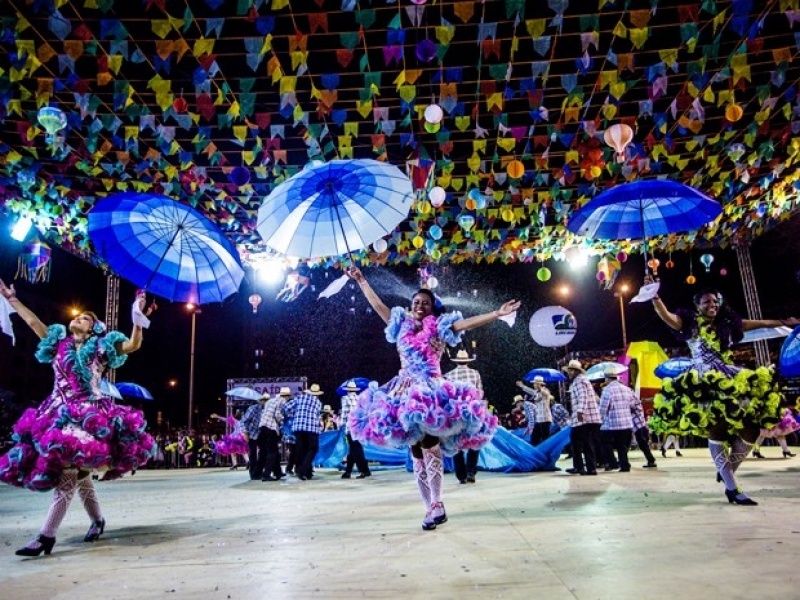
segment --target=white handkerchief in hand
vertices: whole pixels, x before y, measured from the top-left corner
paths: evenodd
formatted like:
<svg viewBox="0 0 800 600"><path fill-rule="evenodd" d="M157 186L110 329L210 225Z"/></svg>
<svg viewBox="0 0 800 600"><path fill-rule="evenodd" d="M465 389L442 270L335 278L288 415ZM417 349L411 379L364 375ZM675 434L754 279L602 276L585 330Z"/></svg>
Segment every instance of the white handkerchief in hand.
<svg viewBox="0 0 800 600"><path fill-rule="evenodd" d="M640 289L638 294L632 298L630 302L645 302L651 300L657 296L660 286L660 282L656 282L649 284L643 285Z"/></svg>
<svg viewBox="0 0 800 600"><path fill-rule="evenodd" d="M150 320L144 315L139 305L139 299L134 301L132 308L132 320L133 324L141 327L144 329L148 329L150 324Z"/></svg>
<svg viewBox="0 0 800 600"><path fill-rule="evenodd" d="M517 314L517 310L513 312L503 316L498 317L498 320L504 321L510 327L514 326Z"/></svg>
<svg viewBox="0 0 800 600"><path fill-rule="evenodd" d="M12 345L15 345L15 337L12 323L10 317L11 313L16 313L16 311L8 300L4 296L0 295L0 331L1 331L12 338Z"/></svg>
<svg viewBox="0 0 800 600"><path fill-rule="evenodd" d="M350 279L346 273L335 280L328 286L319 294L318 299L327 298L331 297L336 294L340 292L344 287L349 279Z"/></svg>

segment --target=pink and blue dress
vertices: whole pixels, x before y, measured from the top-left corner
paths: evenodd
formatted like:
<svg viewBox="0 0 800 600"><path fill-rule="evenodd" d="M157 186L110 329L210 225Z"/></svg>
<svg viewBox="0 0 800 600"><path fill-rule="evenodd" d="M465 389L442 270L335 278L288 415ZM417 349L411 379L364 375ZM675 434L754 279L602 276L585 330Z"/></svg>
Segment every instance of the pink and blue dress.
<svg viewBox="0 0 800 600"><path fill-rule="evenodd" d="M92 336L80 347L76 346L74 336L68 335L64 325L52 325L39 343L36 355L39 362L52 364L55 376L53 391L37 409L27 409L13 427L14 446L0 458L0 482L37 491L46 491L55 488L64 469L104 470L102 480L112 480L137 469L156 453L155 440L145 431L146 423L142 411L123 405L118 405L100 391L101 375L106 368L119 368L128 357L117 352L116 345L128 339L116 330L101 336Z"/></svg>
<svg viewBox="0 0 800 600"><path fill-rule="evenodd" d="M382 386L373 381L361 394L349 417L349 431L354 439L383 447L409 446L421 441L427 435L437 437L445 454L452 455L460 450L481 448L491 440L497 428L497 419L488 408L483 398L483 392L470 383L448 381L442 377L440 361L446 345L455 346L461 341L461 335L452 331L452 325L462 319L461 313L455 312L438 316L428 316L420 323L402 308L394 307L385 330L387 342L396 343L402 366L398 375Z"/></svg>
<svg viewBox="0 0 800 600"><path fill-rule="evenodd" d="M249 452L249 446L243 435L241 424L233 416L229 416L226 420L227 425L231 430L230 434L223 435L214 447L214 451L219 455L226 456L237 454L247 455Z"/></svg>

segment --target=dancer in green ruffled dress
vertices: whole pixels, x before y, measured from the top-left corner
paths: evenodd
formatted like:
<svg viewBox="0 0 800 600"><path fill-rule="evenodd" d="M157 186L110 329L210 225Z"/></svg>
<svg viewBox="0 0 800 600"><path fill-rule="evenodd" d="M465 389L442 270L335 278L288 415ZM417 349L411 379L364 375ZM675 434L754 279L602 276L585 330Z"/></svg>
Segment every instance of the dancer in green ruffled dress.
<svg viewBox="0 0 800 600"><path fill-rule="evenodd" d="M694 365L675 379L665 379L662 391L654 400L656 421L663 431L685 435L690 434L708 438L709 449L718 473L718 480L725 483L725 492L728 502L743 505L757 505L755 501L742 492L735 479L735 471L750 451L762 428L771 428L780 421L783 397L774 379L772 367L759 367L753 371L732 364L731 346L742 340L744 332L758 328L800 324L800 320L793 318L785 320L744 320L726 305L717 291L709 289L694 296L695 310L679 309L671 313L660 298L655 297L652 301L657 314L690 349Z"/></svg>

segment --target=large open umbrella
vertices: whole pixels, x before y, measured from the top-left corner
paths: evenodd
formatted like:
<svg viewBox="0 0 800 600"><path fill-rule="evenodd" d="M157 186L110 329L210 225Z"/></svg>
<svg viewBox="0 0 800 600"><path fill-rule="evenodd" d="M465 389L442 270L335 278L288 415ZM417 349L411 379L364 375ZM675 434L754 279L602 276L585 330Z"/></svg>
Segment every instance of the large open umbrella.
<svg viewBox="0 0 800 600"><path fill-rule="evenodd" d="M127 382L121 382L116 384L116 386L120 393L123 397L134 398L147 401L152 401L154 396L144 387L138 384Z"/></svg>
<svg viewBox="0 0 800 600"><path fill-rule="evenodd" d="M562 372L551 368L534 368L523 377L524 380L530 382L537 376L541 376L546 383L552 383L566 381L567 379L566 375Z"/></svg>
<svg viewBox="0 0 800 600"><path fill-rule="evenodd" d="M228 396L235 399L246 400L257 400L261 398L262 394L251 388L244 386L238 386L240 387L235 387L224 393Z"/></svg>
<svg viewBox="0 0 800 600"><path fill-rule="evenodd" d="M693 362L692 359L684 357L675 357L661 363L653 370L656 377L663 378L673 378L678 376L693 366Z"/></svg>
<svg viewBox="0 0 800 600"><path fill-rule="evenodd" d="M605 371L609 369L618 375L628 371L628 367L620 363L608 361L604 361L595 364L586 369L586 377L591 381L598 381L605 378Z"/></svg>
<svg viewBox="0 0 800 600"><path fill-rule="evenodd" d="M642 239L646 272L647 268L647 239L656 236L695 230L717 218L722 213L722 207L718 202L692 187L670 180L642 180L613 186L598 195L573 214L568 223L568 229L573 233L592 239L609 240Z"/></svg>
<svg viewBox="0 0 800 600"><path fill-rule="evenodd" d="M220 302L237 291L244 275L235 248L214 223L192 208L164 196L127 192L113 195L99 201L88 215L88 232L95 249L116 273L151 293L171 300L201 304L212 302Z"/></svg>
<svg viewBox="0 0 800 600"><path fill-rule="evenodd" d="M745 332L741 343L755 342L759 341L786 337L790 335L792 331L791 327L781 326L776 327L768 327L755 329Z"/></svg>
<svg viewBox="0 0 800 600"><path fill-rule="evenodd" d="M370 159L338 160L310 165L277 187L267 196L258 212L257 229L267 246L285 255L300 258L339 256L365 247L391 232L408 215L414 196L412 184L408 177L393 165Z"/></svg>
<svg viewBox="0 0 800 600"><path fill-rule="evenodd" d="M123 397L117 387L106 379L101 379L100 384L100 391L106 396L118 400L122 400Z"/></svg>
<svg viewBox="0 0 800 600"><path fill-rule="evenodd" d="M798 326L792 332L785 341L782 347L779 359L780 374L784 377L796 377L800 376L800 337L800 326Z"/></svg>

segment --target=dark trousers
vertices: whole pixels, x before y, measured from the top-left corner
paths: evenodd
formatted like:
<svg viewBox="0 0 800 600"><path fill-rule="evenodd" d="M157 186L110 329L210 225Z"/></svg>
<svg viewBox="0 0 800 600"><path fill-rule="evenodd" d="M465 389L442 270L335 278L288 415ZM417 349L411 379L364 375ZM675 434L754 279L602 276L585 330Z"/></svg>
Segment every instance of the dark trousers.
<svg viewBox="0 0 800 600"><path fill-rule="evenodd" d="M638 446L643 453L646 459L648 464L655 465L656 461L651 451L649 444L650 433L649 428L645 426L635 431L635 438Z"/></svg>
<svg viewBox="0 0 800 600"><path fill-rule="evenodd" d="M251 437L248 439L249 457L249 470L250 478L253 479L260 478L260 470L264 466L259 467L258 463L259 459L258 440Z"/></svg>
<svg viewBox="0 0 800 600"><path fill-rule="evenodd" d="M286 458L286 472L289 473L295 472L294 471L296 459L296 444L293 442L288 442L285 444Z"/></svg>
<svg viewBox="0 0 800 600"><path fill-rule="evenodd" d="M595 446L597 435L600 427L600 423L587 423L572 427L571 433L571 440L573 452L573 468L579 472L583 471L592 472L596 472L596 463Z"/></svg>
<svg viewBox="0 0 800 600"><path fill-rule="evenodd" d="M348 451L345 472L346 473L351 475L354 464L358 469L359 473L366 474L370 474L368 463L365 457L363 446L359 441L353 439L349 433L345 435L348 445Z"/></svg>
<svg viewBox="0 0 800 600"><path fill-rule="evenodd" d="M305 431L295 431L297 456L295 470L298 477L304 477L308 479L313 478L313 460L318 450L318 442L319 434Z"/></svg>
<svg viewBox="0 0 800 600"><path fill-rule="evenodd" d="M474 476L477 472L477 466L479 455L479 450L458 451L454 456L454 469L456 477L460 481L466 480L467 476L470 475Z"/></svg>
<svg viewBox="0 0 800 600"><path fill-rule="evenodd" d="M535 446L539 444L544 441L550 437L551 422L536 422L534 425L531 437L531 444Z"/></svg>
<svg viewBox="0 0 800 600"><path fill-rule="evenodd" d="M283 476L280 465L280 458L279 445L280 439L277 431L265 427L261 427L259 433L259 458L261 462L261 469L260 473L261 477L266 477L271 475L277 479Z"/></svg>
<svg viewBox="0 0 800 600"><path fill-rule="evenodd" d="M622 430L604 430L600 432L600 439L602 450L602 456L607 468L629 470L630 466L627 455L631 439L631 430L626 429Z"/></svg>

